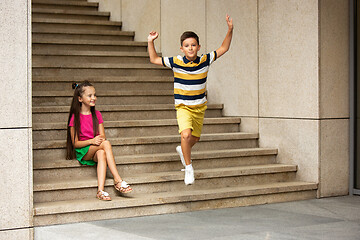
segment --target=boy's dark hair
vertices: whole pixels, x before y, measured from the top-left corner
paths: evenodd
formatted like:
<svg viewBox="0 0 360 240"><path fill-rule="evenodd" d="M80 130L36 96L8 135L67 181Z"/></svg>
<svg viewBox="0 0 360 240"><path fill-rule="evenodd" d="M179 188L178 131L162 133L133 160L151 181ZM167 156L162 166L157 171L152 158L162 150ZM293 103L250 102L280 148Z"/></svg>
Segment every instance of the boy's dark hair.
<svg viewBox="0 0 360 240"><path fill-rule="evenodd" d="M181 46L182 46L184 40L188 38L194 38L197 42L199 45L199 38L197 34L191 31L187 31L183 33L180 38Z"/></svg>
<svg viewBox="0 0 360 240"><path fill-rule="evenodd" d="M67 123L68 123L67 130L67 141L66 145L67 149L67 154L66 158L69 159L74 159L75 157L75 150L73 145L72 142L69 124L73 114L74 116L74 129L75 127L74 141L76 136L79 136L80 132L80 118L81 102L79 102L79 97L81 97L85 91L84 87L93 87L93 85L88 81L84 81L84 82L79 84L75 83L72 84L72 88L74 89L74 93L71 105ZM98 131L98 119L95 112L95 106L94 106L90 108L92 116L93 124L94 137L97 135Z"/></svg>

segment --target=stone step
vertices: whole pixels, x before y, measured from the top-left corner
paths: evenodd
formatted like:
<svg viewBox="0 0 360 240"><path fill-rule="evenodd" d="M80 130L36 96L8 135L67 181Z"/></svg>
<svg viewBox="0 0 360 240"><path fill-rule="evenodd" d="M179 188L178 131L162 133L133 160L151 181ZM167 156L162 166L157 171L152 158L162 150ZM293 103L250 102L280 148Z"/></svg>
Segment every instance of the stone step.
<svg viewBox="0 0 360 240"><path fill-rule="evenodd" d="M277 153L277 149L265 148L249 148L247 149L233 149L219 150L197 151L192 151L192 159L194 168L199 169L216 168L271 164L275 164L275 157ZM174 148L171 153L140 154L115 156L115 160L120 173L124 173L128 176L141 173L150 173L170 171L177 171L183 167L180 162L180 159ZM55 176L60 179L70 179L76 176L79 178L86 178L91 177L96 178L96 172L93 167L80 165L77 160L65 160L64 158L51 160L45 158L34 160L34 181L45 181L51 179Z"/></svg>
<svg viewBox="0 0 360 240"><path fill-rule="evenodd" d="M174 94L172 90L144 90L122 91L100 91L100 90L96 92L97 96L97 104L102 105L111 105L120 103L126 105L137 104L142 103L153 104L172 103L174 100ZM32 102L33 106L43 106L70 105L73 97L73 91L32 91Z"/></svg>
<svg viewBox="0 0 360 240"><path fill-rule="evenodd" d="M155 105L100 105L95 108L102 112L103 117L106 121L127 120L155 119L176 119L176 113L173 104L157 104ZM65 106L32 106L32 119L33 123L59 122L67 122L70 108L70 104ZM223 104L208 104L208 108L205 114L205 118L218 117L222 117Z"/></svg>
<svg viewBox="0 0 360 240"><path fill-rule="evenodd" d="M106 137L110 138L123 137L130 137L151 136L155 133L158 135L167 135L170 133L178 133L178 125L176 119L158 119L156 120L134 120L112 121L105 121L104 124ZM54 122L50 123L33 123L33 141L50 140L59 140L66 139L67 127L67 122ZM239 127L241 120L239 117L224 117L220 118L205 118L202 133L218 133L239 132Z"/></svg>
<svg viewBox="0 0 360 240"><path fill-rule="evenodd" d="M193 190L200 190L224 187L244 186L275 182L290 181L295 179L295 173L297 169L296 165L271 164L265 165L246 166L230 167L226 167L210 169L195 169L195 184L190 188ZM75 177L67 179L55 178L54 177L43 181L34 181L34 202L50 202L93 198L97 191L98 182L96 177ZM179 171L168 171L152 173L141 173L132 175L122 176L132 187L137 194L150 194L160 192L185 191L189 187L184 184L184 172ZM109 178L105 183L105 190L115 197L117 193L113 186L113 180ZM58 194L60 190L62 194Z"/></svg>
<svg viewBox="0 0 360 240"><path fill-rule="evenodd" d="M242 206L280 202L300 200L316 198L316 194L317 184L294 181L292 182L283 182L257 185L251 186L229 187L212 188L203 190L191 190L192 185L185 191L162 192L151 194L139 194L132 197L125 198L113 196L113 200L109 202L100 201L95 198L87 199L54 202L38 203L34 203L34 226L46 225L50 223L55 224L105 219L130 217L179 212Z"/></svg>
<svg viewBox="0 0 360 240"><path fill-rule="evenodd" d="M37 51L46 51L50 52L57 51L103 51L112 51L116 52L120 51L127 52L141 52L146 53L147 47L147 43L143 42L127 41L101 40L67 39L52 39L34 39L32 43L33 50L36 54Z"/></svg>
<svg viewBox="0 0 360 240"><path fill-rule="evenodd" d="M41 53L38 51L32 55L32 65L43 65L47 63L51 63L55 65L63 65L63 63L71 64L82 63L99 63L122 64L147 64L150 62L149 58L148 53L144 52L129 52L93 51L73 51L69 50L57 51L46 51L46 50Z"/></svg>
<svg viewBox="0 0 360 240"><path fill-rule="evenodd" d="M97 11L98 9L99 3L90 2L79 0L81 1L70 1L62 0L64 1L56 0L33 0L31 1L32 5L32 8L59 9L77 10L86 11Z"/></svg>
<svg viewBox="0 0 360 240"><path fill-rule="evenodd" d="M151 154L160 153L166 153L173 152L175 148L180 142L180 134L175 135L159 136L136 137L118 138L108 138L112 145L113 155ZM202 134L200 141L195 146L193 150L197 151L216 150L246 148L254 148L258 147L258 133L247 133L239 132L237 133L224 133ZM66 155L65 140L56 140L52 141L33 141L33 156L34 160L47 158L49 159L55 159L64 158Z"/></svg>
<svg viewBox="0 0 360 240"><path fill-rule="evenodd" d="M174 83L173 77L156 77L130 76L98 77L81 77L71 76L67 77L55 76L34 76L32 79L32 88L38 91L47 91L51 89L53 91L57 91L72 90L72 85L74 82L79 83L85 80L89 81L93 84L97 91L106 91L110 89L114 91L123 91L143 89L171 90L173 90Z"/></svg>
<svg viewBox="0 0 360 240"><path fill-rule="evenodd" d="M107 40L120 41L118 40L127 41L133 41L135 33L132 31L108 30L102 30L80 29L66 29L54 28L36 29L32 28L32 38L41 39L58 39L81 40ZM32 53L41 52L46 52L46 50L40 48L35 51L33 49ZM57 51L56 49L53 51Z"/></svg>
<svg viewBox="0 0 360 240"><path fill-rule="evenodd" d="M98 20L104 21L109 20L110 14L110 12L88 11L75 10L63 9L59 9L53 8L55 9L47 8L34 8L34 7L31 9L32 13L32 17L35 18L41 18L54 19L52 18L67 19Z"/></svg>
<svg viewBox="0 0 360 240"><path fill-rule="evenodd" d="M45 65L45 64L33 66L32 72L32 76L47 76L51 75L64 77L68 76L87 77L100 77L107 76L105 77L120 76L133 76L137 77L142 76L142 77L146 76L151 78L156 76L157 77L168 77L173 76L173 72L169 69L164 67L150 64L122 64L100 63L93 63L83 64L81 63L61 66L55 66L50 63Z"/></svg>
<svg viewBox="0 0 360 240"><path fill-rule="evenodd" d="M32 30L37 31L44 31L50 29L70 29L74 30L76 29L99 30L121 30L122 23L117 21L99 20L76 19L68 19L46 18L32 18Z"/></svg>

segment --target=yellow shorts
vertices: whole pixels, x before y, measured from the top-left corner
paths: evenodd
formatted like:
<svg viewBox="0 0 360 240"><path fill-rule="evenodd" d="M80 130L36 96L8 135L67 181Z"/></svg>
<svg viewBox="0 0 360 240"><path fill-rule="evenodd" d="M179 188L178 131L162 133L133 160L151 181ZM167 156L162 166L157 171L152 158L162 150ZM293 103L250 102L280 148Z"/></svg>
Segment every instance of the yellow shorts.
<svg viewBox="0 0 360 240"><path fill-rule="evenodd" d="M208 107L205 105L200 107L192 108L182 105L176 107L177 113L177 120L179 128L179 133L186 129L191 129L192 131L192 135L196 137L200 137L202 129L204 116L205 115L205 111Z"/></svg>

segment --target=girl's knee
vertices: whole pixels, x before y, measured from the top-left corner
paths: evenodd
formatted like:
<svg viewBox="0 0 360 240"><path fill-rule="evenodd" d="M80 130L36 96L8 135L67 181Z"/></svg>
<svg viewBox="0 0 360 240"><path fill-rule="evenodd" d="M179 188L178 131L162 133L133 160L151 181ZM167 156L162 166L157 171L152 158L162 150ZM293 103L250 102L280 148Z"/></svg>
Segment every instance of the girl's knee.
<svg viewBox="0 0 360 240"><path fill-rule="evenodd" d="M105 150L110 148L111 150L111 143L107 140L106 140L102 142L100 146L102 146L103 150L104 148Z"/></svg>
<svg viewBox="0 0 360 240"><path fill-rule="evenodd" d="M106 161L106 154L104 150L102 149L101 149L97 151L96 154L96 159L99 161Z"/></svg>

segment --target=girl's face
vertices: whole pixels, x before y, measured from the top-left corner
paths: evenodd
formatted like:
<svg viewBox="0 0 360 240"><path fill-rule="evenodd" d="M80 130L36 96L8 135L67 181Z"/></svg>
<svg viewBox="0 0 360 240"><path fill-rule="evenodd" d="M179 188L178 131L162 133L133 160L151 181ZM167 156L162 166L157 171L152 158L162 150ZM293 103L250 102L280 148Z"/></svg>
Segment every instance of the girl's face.
<svg viewBox="0 0 360 240"><path fill-rule="evenodd" d="M91 107L95 106L96 99L97 99L96 95L95 88L91 86L86 86L88 87L84 87L84 90L82 96L79 97L79 102L80 102L86 106Z"/></svg>

